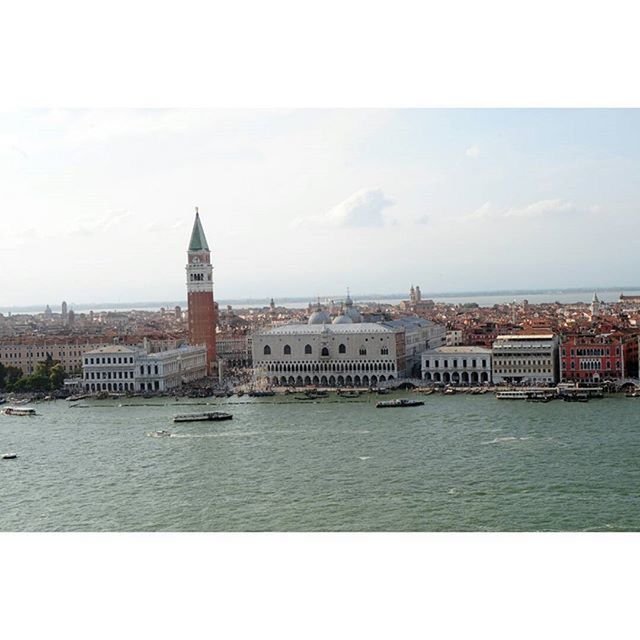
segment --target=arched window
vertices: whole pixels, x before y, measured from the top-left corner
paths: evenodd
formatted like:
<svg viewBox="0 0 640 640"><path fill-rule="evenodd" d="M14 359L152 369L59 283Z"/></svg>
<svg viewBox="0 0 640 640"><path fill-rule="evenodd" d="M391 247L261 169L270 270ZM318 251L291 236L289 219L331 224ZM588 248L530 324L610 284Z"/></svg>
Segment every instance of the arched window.
<svg viewBox="0 0 640 640"><path fill-rule="evenodd" d="M291 348L289 345L285 345L283 351L285 355L290 355L291 353Z"/></svg>
<svg viewBox="0 0 640 640"><path fill-rule="evenodd" d="M323 347L321 353L322 356L329 356L329 351L327 347Z"/></svg>
<svg viewBox="0 0 640 640"><path fill-rule="evenodd" d="M361 355L367 355L367 352L366 347L362 346L361 348L360 346L359 353Z"/></svg>
<svg viewBox="0 0 640 640"><path fill-rule="evenodd" d="M339 347L339 354L345 354L346 352L346 348L345 344L340 344Z"/></svg>
<svg viewBox="0 0 640 640"><path fill-rule="evenodd" d="M385 346L381 348L381 355L388 355L389 352L388 347Z"/></svg>
<svg viewBox="0 0 640 640"><path fill-rule="evenodd" d="M271 355L271 349L269 345L265 345L264 350L264 355Z"/></svg>
<svg viewBox="0 0 640 640"><path fill-rule="evenodd" d="M312 349L311 345L307 344L306 346L305 344L305 348L304 350L305 354L312 354Z"/></svg>

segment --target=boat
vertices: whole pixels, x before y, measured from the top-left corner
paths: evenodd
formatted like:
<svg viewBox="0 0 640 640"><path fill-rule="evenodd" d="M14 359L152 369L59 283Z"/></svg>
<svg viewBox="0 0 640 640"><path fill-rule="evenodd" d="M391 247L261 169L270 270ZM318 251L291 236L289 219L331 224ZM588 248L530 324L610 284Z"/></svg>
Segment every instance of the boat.
<svg viewBox="0 0 640 640"><path fill-rule="evenodd" d="M13 453L6 453L1 456L3 460L4 459L15 459L18 457L17 454Z"/></svg>
<svg viewBox="0 0 640 640"><path fill-rule="evenodd" d="M7 407L1 411L6 415L27 416L32 416L36 415L36 410L32 408L22 407Z"/></svg>
<svg viewBox="0 0 640 640"><path fill-rule="evenodd" d="M173 422L187 422L210 421L219 421L232 419L232 414L221 412L202 412L204 413L186 414L181 414L174 416Z"/></svg>
<svg viewBox="0 0 640 640"><path fill-rule="evenodd" d="M341 391L339 392L338 393L339 397L348 399L355 398L359 398L361 394L357 391Z"/></svg>
<svg viewBox="0 0 640 640"><path fill-rule="evenodd" d="M563 401L568 402L588 402L589 398L588 394L584 393L577 393L575 394L564 394L562 397Z"/></svg>
<svg viewBox="0 0 640 640"><path fill-rule="evenodd" d="M384 408L407 407L413 407L417 406L424 405L424 402L419 400L412 400L404 398L385 401L381 401L376 404L376 408Z"/></svg>
<svg viewBox="0 0 640 640"><path fill-rule="evenodd" d="M160 430L153 432L152 436L155 437L167 437L172 435L170 431L164 430Z"/></svg>
<svg viewBox="0 0 640 640"><path fill-rule="evenodd" d="M626 397L632 398L636 398L640 397L640 390L634 390L634 391L626 393Z"/></svg>
<svg viewBox="0 0 640 640"><path fill-rule="evenodd" d="M527 402L535 402L548 403L553 399L551 395L547 394L532 394L527 397Z"/></svg>
<svg viewBox="0 0 640 640"><path fill-rule="evenodd" d="M500 391L496 393L496 399L519 400L526 400L529 394L525 391Z"/></svg>
<svg viewBox="0 0 640 640"><path fill-rule="evenodd" d="M457 392L455 388L445 388L444 392L443 390L443 395L453 395Z"/></svg>
<svg viewBox="0 0 640 640"><path fill-rule="evenodd" d="M76 394L78 395L73 395L69 396L66 400L71 402L83 400L89 397L88 395L84 394Z"/></svg>
<svg viewBox="0 0 640 640"><path fill-rule="evenodd" d="M248 392L248 396L253 397L268 397L275 396L275 391L263 390L265 391L256 390Z"/></svg>

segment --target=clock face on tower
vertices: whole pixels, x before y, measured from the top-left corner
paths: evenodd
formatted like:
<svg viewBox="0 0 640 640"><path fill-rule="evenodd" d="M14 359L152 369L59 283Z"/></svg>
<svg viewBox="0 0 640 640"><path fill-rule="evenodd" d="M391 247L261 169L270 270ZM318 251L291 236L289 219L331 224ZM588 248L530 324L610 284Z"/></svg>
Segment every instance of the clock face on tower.
<svg viewBox="0 0 640 640"><path fill-rule="evenodd" d="M195 256L194 255L192 262L195 264L200 263L200 261L199 257Z"/></svg>

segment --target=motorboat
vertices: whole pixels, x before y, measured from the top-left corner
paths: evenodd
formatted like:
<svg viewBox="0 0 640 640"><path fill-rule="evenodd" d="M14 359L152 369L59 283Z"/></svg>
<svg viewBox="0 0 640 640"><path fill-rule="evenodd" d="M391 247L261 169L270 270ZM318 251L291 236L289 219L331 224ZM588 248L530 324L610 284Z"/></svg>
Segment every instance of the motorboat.
<svg viewBox="0 0 640 640"><path fill-rule="evenodd" d="M249 397L268 397L275 396L275 391L271 390L256 390L252 391L249 391L248 394Z"/></svg>
<svg viewBox="0 0 640 640"><path fill-rule="evenodd" d="M6 453L2 455L1 458L7 460L11 459L15 459L18 457L17 454L13 453Z"/></svg>
<svg viewBox="0 0 640 640"><path fill-rule="evenodd" d="M67 398L66 400L71 402L83 400L89 397L88 395L84 394L75 394L77 395L72 395Z"/></svg>
<svg viewBox="0 0 640 640"><path fill-rule="evenodd" d="M173 422L192 422L215 421L229 420L232 419L232 414L221 412L202 412L204 413L186 414L181 414L174 416Z"/></svg>
<svg viewBox="0 0 640 640"><path fill-rule="evenodd" d="M417 406L424 405L424 402L419 400L414 400L403 398L391 400L385 401L381 401L376 404L376 408L384 408L407 407L413 407Z"/></svg>
<svg viewBox="0 0 640 640"><path fill-rule="evenodd" d="M166 430L160 430L153 432L151 435L154 437L167 437L172 435L170 431Z"/></svg>
<svg viewBox="0 0 640 640"><path fill-rule="evenodd" d="M32 408L22 407L5 407L2 411L5 415L28 416L32 416L36 415L36 410Z"/></svg>

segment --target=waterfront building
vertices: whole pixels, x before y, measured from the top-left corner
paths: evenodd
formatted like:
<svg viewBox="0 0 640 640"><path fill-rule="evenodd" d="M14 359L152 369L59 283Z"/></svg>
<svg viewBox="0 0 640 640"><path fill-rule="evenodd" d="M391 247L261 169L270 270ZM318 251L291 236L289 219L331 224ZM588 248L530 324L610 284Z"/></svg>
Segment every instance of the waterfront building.
<svg viewBox="0 0 640 640"><path fill-rule="evenodd" d="M249 336L246 332L230 332L222 332L217 335L216 341L217 357L224 362L225 368L234 367L251 367L251 352Z"/></svg>
<svg viewBox="0 0 640 640"><path fill-rule="evenodd" d="M312 315L308 324L295 324L283 325L257 332L252 336L252 356L256 381L275 385L370 386L396 379L404 368L404 338L402 330L375 323L317 323Z"/></svg>
<svg viewBox="0 0 640 640"><path fill-rule="evenodd" d="M498 384L505 383L527 384L554 383L558 382L558 337L552 334L515 334L497 336L492 348L493 358L493 381Z"/></svg>
<svg viewBox="0 0 640 640"><path fill-rule="evenodd" d="M560 378L562 382L568 381L585 382L599 382L607 380L619 380L630 377L638 377L638 339L635 334L613 333L596 334L566 335L562 337L560 347Z"/></svg>
<svg viewBox="0 0 640 640"><path fill-rule="evenodd" d="M286 324L254 333L252 340L252 356L255 378L274 384L319 384L323 386L367 386L405 377L420 377L421 355L424 351L443 345L445 341L445 327L420 317L409 317L381 322L363 322L349 295L334 318L318 303L305 324Z"/></svg>
<svg viewBox="0 0 640 640"><path fill-rule="evenodd" d="M83 383L85 392L114 391L167 391L180 388L182 384L204 378L207 373L207 352L206 345L196 346L187 346L155 353L147 353L143 348L120 345L109 345L85 352L83 356Z"/></svg>
<svg viewBox="0 0 640 640"><path fill-rule="evenodd" d="M0 363L20 368L24 375L29 375L33 373L38 362L44 361L48 358L60 362L67 373L79 372L82 368L82 353L89 349L95 349L109 344L108 340L74 339L64 341L60 339L53 340L41 339L22 339L20 340L3 340L0 344Z"/></svg>
<svg viewBox="0 0 640 640"><path fill-rule="evenodd" d="M449 383L467 385L487 384L492 382L492 353L491 349L475 346L444 346L422 353L422 379L428 383Z"/></svg>
<svg viewBox="0 0 640 640"><path fill-rule="evenodd" d="M188 326L189 344L194 345L206 345L207 357L207 370L210 376L215 372L216 350L216 308L214 304L212 270L210 251L200 219L197 207L196 214L188 249L188 259L186 268L188 301Z"/></svg>
<svg viewBox="0 0 640 640"><path fill-rule="evenodd" d="M404 339L404 367L400 370L401 377L421 377L421 356L427 350L434 349L446 344L446 327L426 319L415 317L407 317L384 322L384 325L403 331Z"/></svg>

